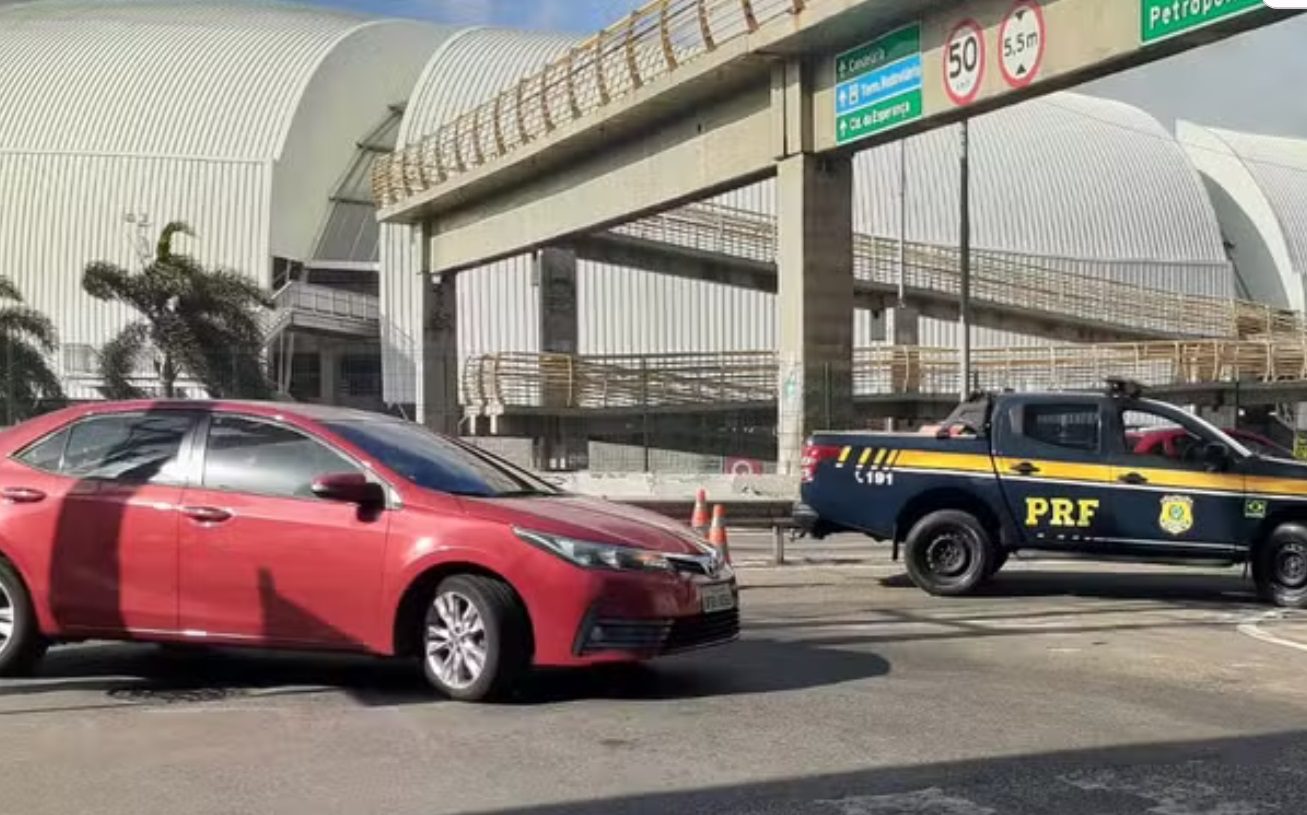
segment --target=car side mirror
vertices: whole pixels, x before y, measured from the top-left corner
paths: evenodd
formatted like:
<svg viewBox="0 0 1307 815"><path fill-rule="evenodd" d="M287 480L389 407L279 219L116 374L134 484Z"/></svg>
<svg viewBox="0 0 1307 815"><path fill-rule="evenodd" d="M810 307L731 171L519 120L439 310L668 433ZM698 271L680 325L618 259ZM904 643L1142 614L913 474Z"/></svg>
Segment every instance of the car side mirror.
<svg viewBox="0 0 1307 815"><path fill-rule="evenodd" d="M383 486L367 479L364 475L357 473L341 473L324 475L315 480L312 486L312 493L320 499L356 504L365 509L379 509L386 505L386 494Z"/></svg>
<svg viewBox="0 0 1307 815"><path fill-rule="evenodd" d="M1232 457L1231 451L1224 443L1212 442L1204 446L1202 457L1203 462L1207 470L1213 472L1221 472L1229 469Z"/></svg>

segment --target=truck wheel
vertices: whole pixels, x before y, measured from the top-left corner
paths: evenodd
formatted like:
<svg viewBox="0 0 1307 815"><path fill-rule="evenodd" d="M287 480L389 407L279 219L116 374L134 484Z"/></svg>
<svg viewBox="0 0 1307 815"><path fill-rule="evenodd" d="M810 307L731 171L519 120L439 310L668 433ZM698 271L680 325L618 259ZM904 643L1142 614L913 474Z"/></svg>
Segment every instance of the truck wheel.
<svg viewBox="0 0 1307 815"><path fill-rule="evenodd" d="M914 584L930 594L941 596L958 596L970 593L990 575L997 554L989 534L974 516L964 511L943 510L929 514L914 525L907 536L905 547L907 570Z"/></svg>
<svg viewBox="0 0 1307 815"><path fill-rule="evenodd" d="M1279 526L1255 550L1253 558L1253 576L1259 594L1265 601L1281 607L1298 609L1307 608L1307 527L1296 523L1287 523Z"/></svg>

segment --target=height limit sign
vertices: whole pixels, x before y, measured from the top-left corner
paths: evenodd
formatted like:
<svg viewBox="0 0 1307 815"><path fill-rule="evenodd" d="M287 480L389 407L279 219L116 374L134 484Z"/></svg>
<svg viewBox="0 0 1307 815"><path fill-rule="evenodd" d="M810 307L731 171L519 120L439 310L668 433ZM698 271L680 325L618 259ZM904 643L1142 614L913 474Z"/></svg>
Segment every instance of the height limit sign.
<svg viewBox="0 0 1307 815"><path fill-rule="evenodd" d="M966 19L954 26L948 38L943 52L944 64L945 90L952 101L959 106L967 105L975 100L981 88L985 70L985 41L983 31L974 20Z"/></svg>
<svg viewBox="0 0 1307 815"><path fill-rule="evenodd" d="M1007 83L1014 88L1023 88L1035 80L1042 65L1047 44L1047 32L1043 12L1038 2L1034 0L1017 0L1005 17L999 31L999 54L1001 71Z"/></svg>

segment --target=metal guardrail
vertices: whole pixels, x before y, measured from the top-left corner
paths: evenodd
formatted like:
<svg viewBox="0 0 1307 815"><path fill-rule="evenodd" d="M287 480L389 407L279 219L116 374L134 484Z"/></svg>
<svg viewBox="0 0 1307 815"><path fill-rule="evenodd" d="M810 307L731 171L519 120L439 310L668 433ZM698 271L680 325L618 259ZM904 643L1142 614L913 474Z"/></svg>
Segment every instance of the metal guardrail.
<svg viewBox="0 0 1307 815"><path fill-rule="evenodd" d="M349 333L370 334L376 332L380 319L379 299L374 296L291 280L273 295L275 308L263 316L264 341L270 345L285 330L296 324L297 319L307 318L322 326L338 325L342 329L352 329Z"/></svg>
<svg viewBox="0 0 1307 815"><path fill-rule="evenodd" d="M436 132L376 163L373 173L373 196L379 207L391 206L442 184L451 178L494 161L553 133L558 127L588 115L675 71L685 64L780 17L797 14L817 0L651 0L623 19L571 49L567 54L497 93L494 97L437 128Z"/></svg>
<svg viewBox="0 0 1307 815"><path fill-rule="evenodd" d="M1247 301L1174 292L1053 268L1039 257L989 250L972 251L972 296L975 301L1040 314L1066 315L1134 329L1183 336L1210 337L1247 337L1260 334L1301 333L1307 330L1300 314ZM773 216L718 204L697 204L630 223L612 230L619 235L765 263L773 262L777 253L777 225ZM958 249L910 241L906 248L905 287L957 297L960 292L960 254ZM884 286L896 286L899 244L896 239L857 234L854 246L855 278Z"/></svg>
<svg viewBox="0 0 1307 815"><path fill-rule="evenodd" d="M778 366L776 354L768 352L713 354L679 354L648 356L603 356L583 357L560 354L503 353L471 357L463 368L464 401L472 415L496 415L508 407L532 407L600 409L683 406L764 402L774 398Z"/></svg>
<svg viewBox="0 0 1307 815"><path fill-rule="evenodd" d="M779 375L778 357L769 351L728 354L595 357L517 353L472 357L464 368L465 405L470 415L500 415L513 408L606 409L765 404L776 401ZM1226 339L977 349L973 353L973 387L989 390L1005 388L1066 390L1098 388L1108 376L1125 377L1155 388L1224 383L1307 383L1307 337L1272 339ZM858 349L851 364L854 396L956 394L961 390L959 356L956 349L890 346Z"/></svg>

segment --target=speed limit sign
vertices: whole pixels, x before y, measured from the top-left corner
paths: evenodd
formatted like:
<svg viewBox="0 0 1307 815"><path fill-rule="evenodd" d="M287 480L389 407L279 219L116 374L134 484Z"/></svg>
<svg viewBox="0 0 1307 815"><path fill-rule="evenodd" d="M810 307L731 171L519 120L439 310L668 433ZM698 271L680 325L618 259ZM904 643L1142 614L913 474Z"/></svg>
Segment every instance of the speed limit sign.
<svg viewBox="0 0 1307 815"><path fill-rule="evenodd" d="M955 104L960 106L969 104L975 100L981 88L985 67L985 42L982 28L973 20L968 19L960 22L952 29L943 51L945 88L949 96Z"/></svg>

